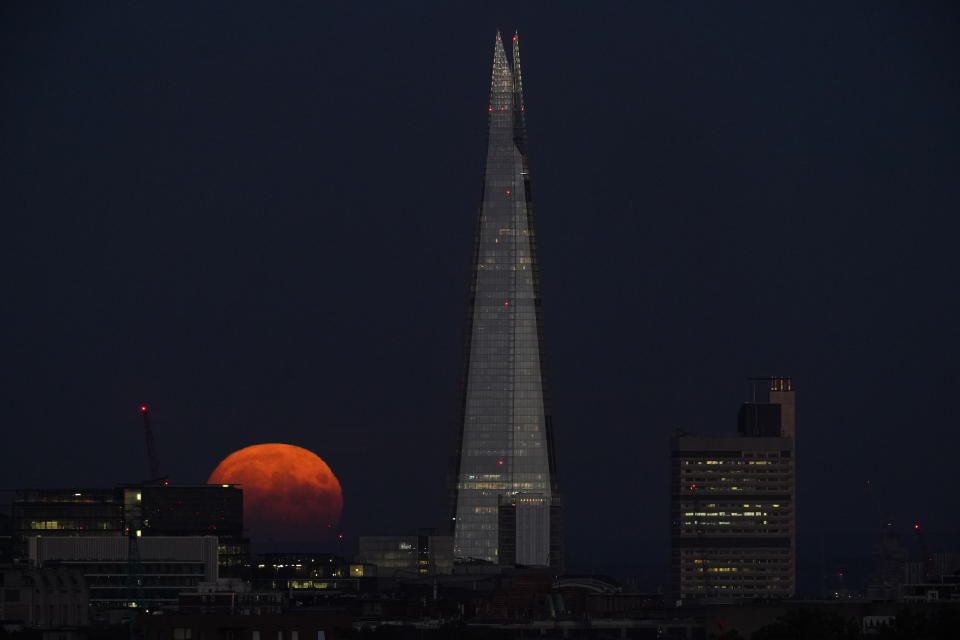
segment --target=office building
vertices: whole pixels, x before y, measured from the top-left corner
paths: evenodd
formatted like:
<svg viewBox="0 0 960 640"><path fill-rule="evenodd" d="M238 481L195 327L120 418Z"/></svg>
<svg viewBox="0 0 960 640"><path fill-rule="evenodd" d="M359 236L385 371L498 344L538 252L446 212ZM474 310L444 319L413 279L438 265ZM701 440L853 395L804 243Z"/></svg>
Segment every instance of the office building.
<svg viewBox="0 0 960 640"><path fill-rule="evenodd" d="M17 492L12 505L14 541L24 550L26 538L33 535L54 536L123 536L123 505L122 498L115 489L30 489Z"/></svg>
<svg viewBox="0 0 960 640"><path fill-rule="evenodd" d="M249 542L243 537L243 506L242 489L233 485L190 485L149 484L145 485L123 485L110 489L30 489L17 492L12 506L15 552L20 557L26 557L27 539L32 536L57 537L84 537L125 536L129 527L140 532L142 536L216 536L219 542L219 554L222 575L237 575L248 553Z"/></svg>
<svg viewBox="0 0 960 640"><path fill-rule="evenodd" d="M103 609L124 607L131 601L146 609L169 608L176 606L180 592L195 589L199 583L216 581L218 577L217 537L213 536L138 537L136 548L138 557L131 558L129 553L131 546L127 538L120 536L69 536L35 536L28 538L28 551L30 563L36 567L58 566L79 571L83 575L89 590L89 601L92 606ZM133 589L130 580L131 572L141 585Z"/></svg>
<svg viewBox="0 0 960 640"><path fill-rule="evenodd" d="M73 640L84 635L76 633L76 628L89 625L89 591L82 572L64 567L37 568L18 565L0 566L0 620L11 627L19 625L29 629L39 629L52 632L43 634L44 638L53 637Z"/></svg>
<svg viewBox="0 0 960 640"><path fill-rule="evenodd" d="M461 562L499 563L498 511L501 497L521 493L537 494L552 505L558 493L550 408L544 364L544 347L535 224L533 217L518 36L513 36L511 62L498 32L495 42L488 114L488 138L481 201L475 230L473 267L469 293L463 384L452 519L455 557ZM537 551L530 564L545 566L557 561L549 557L549 525L532 530L542 539L519 543Z"/></svg>
<svg viewBox="0 0 960 640"><path fill-rule="evenodd" d="M362 588L371 584L367 579L375 574L372 566L358 563L348 563L344 557L328 553L269 553L257 556L251 565L250 580L252 591L260 593L281 592L286 606L292 608L326 606L340 594L355 594L361 592Z"/></svg>
<svg viewBox="0 0 960 640"><path fill-rule="evenodd" d="M701 600L792 597L796 590L796 527L795 516L796 476L796 438L795 398L790 378L773 378L763 380L766 401L745 403L740 411L737 435L722 436L678 434L671 439L672 568L674 592L679 599Z"/></svg>
<svg viewBox="0 0 960 640"><path fill-rule="evenodd" d="M196 485L171 485L123 486L124 502L128 509L137 502L135 497L140 495L140 512L141 526L144 536L216 536L218 540L218 553L221 575L225 577L236 577L241 572L242 566L249 554L249 541L243 535L243 491L235 485L202 484Z"/></svg>
<svg viewBox="0 0 960 640"><path fill-rule="evenodd" d="M546 554L550 559L549 567L556 573L563 573L563 547L562 512L557 496L550 500L541 494L525 493L516 493L501 497L498 509L498 528L500 563L505 565L524 566L543 566L539 560ZM550 544L549 548L541 548L545 544Z"/></svg>
<svg viewBox="0 0 960 640"><path fill-rule="evenodd" d="M435 531L427 530L416 534L385 536L360 536L359 541L359 550L357 561L364 564L375 565L377 576L383 577L425 575L450 574L453 570L453 537L437 535Z"/></svg>
<svg viewBox="0 0 960 640"><path fill-rule="evenodd" d="M283 613L286 596L280 591L254 591L251 582L235 578L223 578L215 582L197 584L196 591L185 591L180 593L177 609L179 614L203 614L207 615L218 614L259 616Z"/></svg>

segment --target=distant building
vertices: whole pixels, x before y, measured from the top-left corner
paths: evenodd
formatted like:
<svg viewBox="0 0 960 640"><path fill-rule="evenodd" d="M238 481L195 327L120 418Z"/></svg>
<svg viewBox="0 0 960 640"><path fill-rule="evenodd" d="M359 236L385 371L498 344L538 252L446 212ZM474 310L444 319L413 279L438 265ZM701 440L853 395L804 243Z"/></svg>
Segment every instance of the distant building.
<svg viewBox="0 0 960 640"><path fill-rule="evenodd" d="M907 552L893 523L886 523L881 530L879 540L873 549L874 569L870 577L866 591L867 598L873 600L896 600L900 598L902 586L907 579ZM917 576L914 582L923 582L923 576Z"/></svg>
<svg viewBox="0 0 960 640"><path fill-rule="evenodd" d="M796 593L796 543L795 498L796 494L795 399L790 378L773 378L765 381L767 401L745 403L740 410L737 435L717 436L678 434L671 441L672 571L674 594L681 599L788 598Z"/></svg>
<svg viewBox="0 0 960 640"><path fill-rule="evenodd" d="M258 616L282 613L284 608L284 594L279 591L253 591L249 582L234 578L228 578L209 583L205 582L199 583L195 591L181 592L179 598L178 613L183 614L221 614Z"/></svg>
<svg viewBox="0 0 960 640"><path fill-rule="evenodd" d="M31 536L123 536L123 496L115 489L72 489L29 489L17 492L12 505L14 540L20 546L21 554L25 551L26 539Z"/></svg>
<svg viewBox="0 0 960 640"><path fill-rule="evenodd" d="M12 507L15 549L21 558L27 554L27 539L32 536L57 537L61 536L84 537L125 536L129 526L140 531L143 537L162 536L217 536L221 569L223 575L237 575L247 556L249 543L243 536L243 504L242 489L233 485L185 485L154 484L150 485L123 485L110 489L30 489L17 492Z"/></svg>
<svg viewBox="0 0 960 640"><path fill-rule="evenodd" d="M550 499L542 494L519 493L501 497L498 509L498 528L500 555L499 564L532 567L551 567L561 573L563 568L562 529L562 516L558 498Z"/></svg>
<svg viewBox="0 0 960 640"><path fill-rule="evenodd" d="M931 571L928 577L938 578L942 576L955 575L960 575L960 552L946 552L938 551L930 554Z"/></svg>
<svg viewBox="0 0 960 640"><path fill-rule="evenodd" d="M47 630L83 627L89 625L89 591L81 571L65 567L41 568L8 565L0 567L0 618L5 624L18 623L26 628ZM62 638L72 637L72 634L58 633Z"/></svg>
<svg viewBox="0 0 960 640"><path fill-rule="evenodd" d="M387 577L401 575L432 575L453 573L453 537L448 535L442 536L431 530L425 530L417 534L393 536L360 536L359 544L358 562L366 564L375 565L378 576Z"/></svg>
<svg viewBox="0 0 960 640"><path fill-rule="evenodd" d="M923 582L902 584L899 600L909 602L960 602L960 574L944 574L935 579L931 579Z"/></svg>
<svg viewBox="0 0 960 640"><path fill-rule="evenodd" d="M209 639L236 640L333 640L351 636L352 619L347 613L336 612L301 612L294 615L280 614L254 616L221 614L179 614L156 616L145 616L138 621L143 631L145 640L205 640Z"/></svg>
<svg viewBox="0 0 960 640"><path fill-rule="evenodd" d="M882 528L877 542L873 548L874 569L871 573L866 589L866 597L871 600L882 601L933 601L946 598L960 599L960 553L928 550L924 533L919 524L914 524L908 538L901 536L893 522L886 522Z"/></svg>
<svg viewBox="0 0 960 640"><path fill-rule="evenodd" d="M218 540L218 555L221 576L237 576L249 554L249 541L243 536L243 491L235 485L201 484L197 485L155 485L122 487L124 502L129 507L136 495L140 495L143 536L216 536Z"/></svg>
<svg viewBox="0 0 960 640"><path fill-rule="evenodd" d="M362 564L350 563L343 557L328 553L270 553L257 556L251 564L250 572L253 591L277 591L286 592L287 598L292 602L309 602L313 599L322 599L332 592L355 592L359 590L359 578L369 577L370 568ZM312 599L311 594L317 597Z"/></svg>
<svg viewBox="0 0 960 640"><path fill-rule="evenodd" d="M89 589L89 601L92 606L103 609L125 607L134 594L136 605L149 609L171 607L177 604L180 592L196 588L202 582L212 582L218 579L217 538L213 536L195 537L140 537L137 546L139 558L130 559L128 538L119 536L99 537L88 536L66 537L35 536L28 538L29 560L34 567L57 566L75 570L83 575ZM143 584L131 595L129 578L132 572Z"/></svg>
<svg viewBox="0 0 960 640"><path fill-rule="evenodd" d="M14 534L12 517L8 514L0 513L0 565L12 563L15 556Z"/></svg>

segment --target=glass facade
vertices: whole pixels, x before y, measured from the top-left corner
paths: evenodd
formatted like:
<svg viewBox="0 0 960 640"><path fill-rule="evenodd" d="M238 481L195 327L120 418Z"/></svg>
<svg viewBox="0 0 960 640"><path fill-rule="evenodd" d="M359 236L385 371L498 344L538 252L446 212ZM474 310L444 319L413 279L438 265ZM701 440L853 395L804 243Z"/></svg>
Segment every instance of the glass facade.
<svg viewBox="0 0 960 640"><path fill-rule="evenodd" d="M498 507L500 496L535 492L549 501L556 492L549 414L543 369L543 336L534 220L532 211L518 37L513 37L513 62L508 60L499 32L495 44L488 116L488 145L483 176L483 191L474 242L474 257L470 293L454 518L454 554L459 559L498 562ZM538 547L550 549L549 539ZM550 564L545 556L539 564Z"/></svg>
<svg viewBox="0 0 960 640"><path fill-rule="evenodd" d="M113 489L29 489L18 492L13 503L12 513L15 532L16 552L22 556L26 551L26 539L31 536L125 536L126 526L133 525L145 536L195 536L216 535L220 541L219 552L222 575L228 577L238 574L248 553L249 542L243 536L243 491L236 485L177 485L145 484L118 487Z"/></svg>
<svg viewBox="0 0 960 640"><path fill-rule="evenodd" d="M421 533L397 536L363 536L359 538L359 551L357 559L363 563L376 566L376 576L387 577L416 574L423 575L450 574L453 570L452 537Z"/></svg>
<svg viewBox="0 0 960 640"><path fill-rule="evenodd" d="M129 583L130 562L128 540L121 536L34 536L28 540L28 561L36 566L56 566L80 570L90 590L90 604L99 608L125 607L131 599L131 589ZM194 590L200 582L214 582L218 579L217 558L217 540L214 536L138 537L138 579L143 586L137 590L136 601L150 608L174 605L181 592Z"/></svg>
<svg viewBox="0 0 960 640"><path fill-rule="evenodd" d="M234 578L242 572L242 565L249 554L249 542L243 535L243 492L237 485L147 485L124 488L125 502L129 503L131 495L141 495L139 503L141 524L145 536L217 535L219 542L218 550L221 575Z"/></svg>
<svg viewBox="0 0 960 640"><path fill-rule="evenodd" d="M17 493L12 506L12 515L18 544L24 548L26 537L34 535L93 536L114 535L119 536L123 534L123 504L114 489L28 489Z"/></svg>

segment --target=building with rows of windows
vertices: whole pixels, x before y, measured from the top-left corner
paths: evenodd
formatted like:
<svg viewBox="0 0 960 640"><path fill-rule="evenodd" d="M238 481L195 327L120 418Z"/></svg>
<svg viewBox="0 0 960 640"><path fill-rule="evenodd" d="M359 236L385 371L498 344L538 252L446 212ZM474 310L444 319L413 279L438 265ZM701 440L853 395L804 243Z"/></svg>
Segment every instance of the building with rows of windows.
<svg viewBox="0 0 960 640"><path fill-rule="evenodd" d="M481 202L475 229L473 268L468 301L464 372L453 511L453 552L458 563L519 565L561 567L558 487L552 437L552 421L544 365L544 338L535 224L533 213L518 35L511 37L512 60L508 58L499 31L496 36L488 108L488 135ZM518 538L509 540L510 558L501 554L500 509L503 500L533 500L543 508L524 510L519 516L521 525L511 530Z"/></svg>
<svg viewBox="0 0 960 640"><path fill-rule="evenodd" d="M672 571L674 593L680 599L707 600L793 597L796 590L796 546L795 501L796 492L795 399L791 381L785 377L765 380L766 402L745 403L740 412L738 434L726 436L676 434L671 441Z"/></svg>

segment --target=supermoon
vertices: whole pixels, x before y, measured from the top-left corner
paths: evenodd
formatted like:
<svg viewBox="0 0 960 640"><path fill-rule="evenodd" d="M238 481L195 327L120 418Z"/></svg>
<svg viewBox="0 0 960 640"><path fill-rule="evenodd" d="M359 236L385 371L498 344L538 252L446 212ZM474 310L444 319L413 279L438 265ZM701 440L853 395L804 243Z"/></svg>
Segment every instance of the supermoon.
<svg viewBox="0 0 960 640"><path fill-rule="evenodd" d="M252 537L285 540L318 540L330 534L340 517L343 505L341 485L327 464L319 457L307 449L287 444L271 443L250 446L232 453L219 464L207 480L211 484L239 484L243 491L244 522Z"/></svg>

